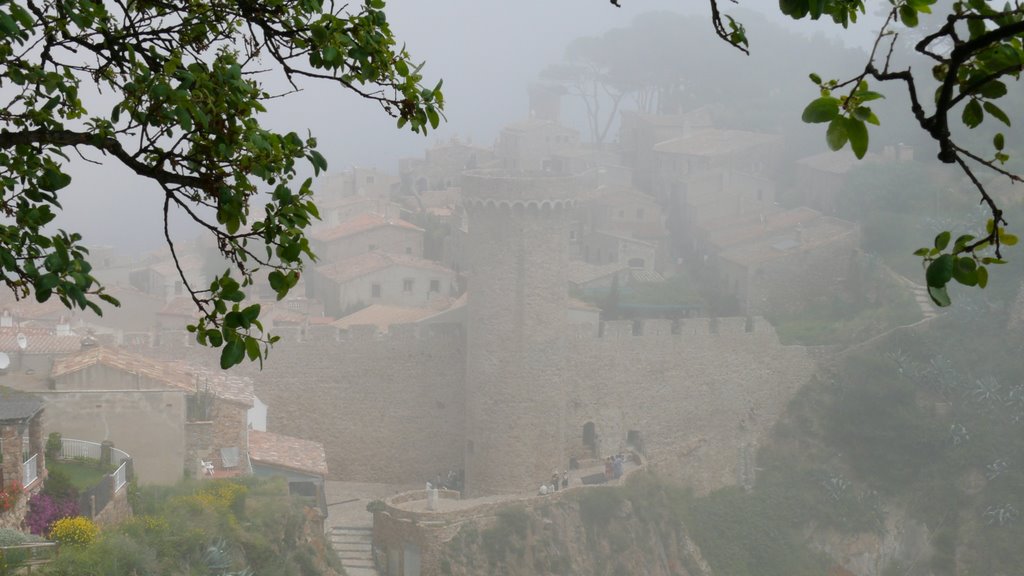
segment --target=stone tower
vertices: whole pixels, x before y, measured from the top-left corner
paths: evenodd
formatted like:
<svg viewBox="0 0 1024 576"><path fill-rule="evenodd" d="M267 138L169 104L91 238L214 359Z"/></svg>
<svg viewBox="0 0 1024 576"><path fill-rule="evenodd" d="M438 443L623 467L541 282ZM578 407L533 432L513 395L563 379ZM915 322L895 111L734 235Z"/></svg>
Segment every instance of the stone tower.
<svg viewBox="0 0 1024 576"><path fill-rule="evenodd" d="M564 453L566 397L565 374L567 287L565 271L567 260L568 215L576 199L579 182L574 177L541 175L521 176L495 171L472 171L462 177L463 198L468 214L468 262L470 266L467 311L466 427L464 454L466 492L471 496L536 489L553 471L568 467Z"/></svg>

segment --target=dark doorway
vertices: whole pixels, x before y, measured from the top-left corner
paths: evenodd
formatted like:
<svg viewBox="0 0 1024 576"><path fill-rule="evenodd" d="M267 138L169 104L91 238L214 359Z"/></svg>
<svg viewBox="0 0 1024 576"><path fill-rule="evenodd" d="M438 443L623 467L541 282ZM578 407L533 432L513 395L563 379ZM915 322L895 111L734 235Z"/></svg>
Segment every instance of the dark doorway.
<svg viewBox="0 0 1024 576"><path fill-rule="evenodd" d="M642 436L639 430L629 430L627 434L627 444L631 446L639 453L643 454L644 452Z"/></svg>
<svg viewBox="0 0 1024 576"><path fill-rule="evenodd" d="M586 422L583 427L583 445L590 449L592 456L597 457L597 442L595 426L593 422Z"/></svg>

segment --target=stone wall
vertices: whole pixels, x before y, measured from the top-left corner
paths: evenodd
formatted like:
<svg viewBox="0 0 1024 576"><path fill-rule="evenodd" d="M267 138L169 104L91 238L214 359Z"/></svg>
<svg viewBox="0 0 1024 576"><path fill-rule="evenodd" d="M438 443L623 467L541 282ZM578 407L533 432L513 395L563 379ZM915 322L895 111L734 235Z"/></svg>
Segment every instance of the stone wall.
<svg viewBox="0 0 1024 576"><path fill-rule="evenodd" d="M693 484L701 492L743 481L742 475L753 471L752 455L796 390L809 379L816 365L803 346L781 346L772 326L762 319L725 318L716 320L701 318L680 321L608 322L597 339L585 326L569 341L568 370L571 380L568 407L569 451L583 456L583 426L593 422L600 457L621 451L632 430L654 469Z"/></svg>
<svg viewBox="0 0 1024 576"><path fill-rule="evenodd" d="M614 453L625 447L630 431L635 431L652 466L671 476L693 483L699 491L738 483L754 466L749 459L796 389L806 382L815 368L815 360L804 346L781 346L771 325L759 318L699 318L680 321L609 322L599 331L588 325L576 327L566 337L566 438L559 448L566 456L559 467L567 467L569 456L589 456L583 446L583 425L592 421L597 437L598 457ZM439 473L463 467L465 357L462 332L457 325L392 325L392 333L379 337L372 328L356 327L349 331L311 330L300 340L298 333L283 332L262 372L251 369L257 395L269 404L268 427L271 431L324 442L332 479L400 483L427 481ZM529 423L530 405L506 403L499 420ZM550 476L550 467L531 476L527 489ZM501 384L514 387L519 383L505 380Z"/></svg>
<svg viewBox="0 0 1024 576"><path fill-rule="evenodd" d="M114 496L107 504L92 520L101 527L105 527L114 526L131 518L133 513L127 497L129 487L125 486L118 492Z"/></svg>
<svg viewBox="0 0 1024 576"><path fill-rule="evenodd" d="M61 432L63 437L94 441L111 440L119 448L132 455L140 483L172 484L181 479L185 450L185 390L118 390L114 391L52 391L38 394L47 403L44 415L44 437L51 432Z"/></svg>
<svg viewBox="0 0 1024 576"><path fill-rule="evenodd" d="M268 405L268 431L323 442L332 478L371 482L404 483L425 481L462 466L464 367L464 341L461 328L455 325L392 326L387 336L377 336L375 327L357 327L348 331L310 329L303 337L300 332L277 328L273 333L281 335L262 371L253 366L240 367L239 371L253 376L256 395Z"/></svg>

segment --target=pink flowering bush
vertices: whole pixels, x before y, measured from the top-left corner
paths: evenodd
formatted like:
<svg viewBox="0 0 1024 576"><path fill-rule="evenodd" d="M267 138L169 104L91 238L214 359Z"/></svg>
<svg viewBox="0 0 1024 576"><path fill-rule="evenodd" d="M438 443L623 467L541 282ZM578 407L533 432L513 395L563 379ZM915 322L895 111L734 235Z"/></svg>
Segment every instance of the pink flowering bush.
<svg viewBox="0 0 1024 576"><path fill-rule="evenodd" d="M41 491L29 499L28 505L29 509L24 521L32 534L45 535L49 534L54 523L62 518L78 516L79 512L78 500L74 498L59 498Z"/></svg>

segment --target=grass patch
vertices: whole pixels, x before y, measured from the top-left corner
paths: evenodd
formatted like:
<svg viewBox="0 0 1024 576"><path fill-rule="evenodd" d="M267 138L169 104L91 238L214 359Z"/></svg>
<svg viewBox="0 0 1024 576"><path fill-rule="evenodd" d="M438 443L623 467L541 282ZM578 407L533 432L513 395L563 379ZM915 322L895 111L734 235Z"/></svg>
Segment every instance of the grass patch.
<svg viewBox="0 0 1024 576"><path fill-rule="evenodd" d="M70 460L62 460L58 461L48 461L46 465L49 471L59 471L66 475L74 487L80 491L88 490L99 483L105 475L104 471L95 464L86 462L81 462Z"/></svg>

